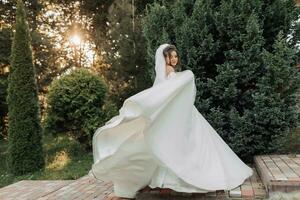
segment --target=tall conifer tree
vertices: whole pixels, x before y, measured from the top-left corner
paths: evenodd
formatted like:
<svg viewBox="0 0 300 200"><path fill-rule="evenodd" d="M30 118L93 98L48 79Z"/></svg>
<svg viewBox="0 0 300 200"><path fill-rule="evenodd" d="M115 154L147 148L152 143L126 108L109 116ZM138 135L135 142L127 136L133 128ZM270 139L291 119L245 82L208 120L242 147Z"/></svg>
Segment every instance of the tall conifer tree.
<svg viewBox="0 0 300 200"><path fill-rule="evenodd" d="M19 175L38 170L44 167L44 160L42 142L42 129L40 123L38 97L36 74L33 62L31 43L28 24L26 18L26 12L22 0L17 0L16 20L11 57L11 65L9 77L7 102L8 104L8 138L9 142L8 151L8 164L10 172L16 175Z"/></svg>

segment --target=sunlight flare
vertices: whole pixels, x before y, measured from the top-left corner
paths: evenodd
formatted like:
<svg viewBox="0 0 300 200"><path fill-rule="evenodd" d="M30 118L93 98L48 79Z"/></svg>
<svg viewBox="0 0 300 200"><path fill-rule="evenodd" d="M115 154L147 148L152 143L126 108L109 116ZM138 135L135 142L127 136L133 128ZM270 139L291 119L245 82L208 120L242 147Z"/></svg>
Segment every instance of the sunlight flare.
<svg viewBox="0 0 300 200"><path fill-rule="evenodd" d="M79 46L81 42L81 39L79 35L75 35L71 36L69 40L70 42L71 43L77 46Z"/></svg>

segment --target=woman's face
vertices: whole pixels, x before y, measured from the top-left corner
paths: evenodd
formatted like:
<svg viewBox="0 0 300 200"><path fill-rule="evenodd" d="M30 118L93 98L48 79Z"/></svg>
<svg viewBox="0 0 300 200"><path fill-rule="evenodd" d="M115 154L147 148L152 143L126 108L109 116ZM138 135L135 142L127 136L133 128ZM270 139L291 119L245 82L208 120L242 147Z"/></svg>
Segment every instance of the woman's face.
<svg viewBox="0 0 300 200"><path fill-rule="evenodd" d="M175 67L178 62L178 57L176 51L172 51L170 55L166 57L166 64L170 65L174 67Z"/></svg>

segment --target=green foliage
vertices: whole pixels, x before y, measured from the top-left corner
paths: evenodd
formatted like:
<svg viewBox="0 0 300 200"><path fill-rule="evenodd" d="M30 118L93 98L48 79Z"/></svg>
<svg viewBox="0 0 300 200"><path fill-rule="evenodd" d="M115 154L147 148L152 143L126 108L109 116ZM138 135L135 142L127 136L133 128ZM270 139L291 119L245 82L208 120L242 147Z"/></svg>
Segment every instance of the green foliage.
<svg viewBox="0 0 300 200"><path fill-rule="evenodd" d="M60 37L56 34L57 24L61 24L60 28L64 30L64 34L67 32L62 27L68 19L66 16L67 14L62 15L63 23L59 22L57 18L53 22L53 16L45 15L50 9L54 12L53 7L47 7L48 1L28 0L23 0L27 13L27 20L30 27L31 43L33 56L33 62L35 67L38 86L38 90L41 94L42 90L51 83L52 79L68 69L69 65L61 65L57 64L58 60L64 59L67 63L71 63L71 59L66 57L65 52L61 49L55 48L55 45ZM10 0L8 1L1 1L0 8L2 24L1 22L0 39L0 65L4 64L9 65L8 61L10 56L11 42L11 35L13 30L13 26L16 16L16 8L17 0ZM69 8L65 8L70 12L72 12ZM58 43L63 44L62 39Z"/></svg>
<svg viewBox="0 0 300 200"><path fill-rule="evenodd" d="M147 72L145 41L141 33L140 19L141 19L147 4L153 2L153 0L141 0L137 1L125 0L120 1L110 0L87 0L83 1L71 0L48 0L44 1L32 0L24 0L28 13L28 19L31 30L32 44L34 56L34 62L36 69L40 94L47 94L46 89L54 79L69 70L74 66L81 66L94 68L103 76L110 81L110 89L109 93L110 99L120 107L125 98L142 90L149 86L151 82L149 75ZM0 5L1 18L0 43L0 65L8 59L10 51L7 47L10 47L9 31L12 33L11 26L15 16L16 0L10 0L8 1L2 1ZM73 46L68 39L76 33L82 39L81 48ZM101 67L112 63L114 64L108 68ZM85 54L89 48L89 55ZM91 52L96 54L91 57ZM73 21L76 18L81 19Z"/></svg>
<svg viewBox="0 0 300 200"><path fill-rule="evenodd" d="M6 115L8 110L7 105L6 99L7 95L7 77L3 76L4 77L0 76L0 139L4 138L4 127L5 125L3 120L5 115Z"/></svg>
<svg viewBox="0 0 300 200"><path fill-rule="evenodd" d="M145 40L142 34L141 23L142 15L137 13L138 12L136 6L142 6L144 2L136 2L134 3L130 0L123 0L121 1L115 1L108 7L107 23L107 27L109 30L106 35L107 38L105 42L106 45L101 45L105 50L106 54L105 57L110 67L105 73L109 83L112 86L109 95L112 100L117 103L118 107L121 107L124 100L130 96L150 86L151 84L151 79L147 70L146 51L146 47Z"/></svg>
<svg viewBox="0 0 300 200"><path fill-rule="evenodd" d="M11 51L11 42L12 32L11 28L1 28L0 33L0 67L7 65L9 65L9 59Z"/></svg>
<svg viewBox="0 0 300 200"><path fill-rule="evenodd" d="M288 35L293 29L293 38L289 42L293 47L297 43L299 43L300 35L300 23L295 21L295 20L299 19L299 12L300 8L299 6L295 7L295 0L288 0L284 1L280 0L265 0L262 6L263 11L264 15L262 19L264 27L263 31L263 35L266 41L265 48L270 51L273 47L273 44L279 31L282 31L284 35Z"/></svg>
<svg viewBox="0 0 300 200"><path fill-rule="evenodd" d="M4 68L4 67L8 66L10 62L9 57L10 59L11 47L11 39L12 33L11 28L2 28L0 31L0 70L1 72ZM3 138L5 133L3 131L5 125L3 120L4 116L6 116L8 111L6 99L7 97L7 88L8 84L7 77L9 75L5 74L5 75L0 73L0 139Z"/></svg>
<svg viewBox="0 0 300 200"><path fill-rule="evenodd" d="M254 102L254 106L252 109L254 117L253 121L261 130L263 132L261 144L260 148L262 152L267 153L283 150L282 149L284 142L290 130L298 126L299 118L300 114L296 107L299 100L297 96L297 92L300 87L300 78L298 69L294 68L296 64L295 59L296 49L288 47L287 43L282 31L280 31L273 45L274 53L271 53L265 50L263 52L263 63L265 67L265 71L264 75L257 83L257 89L253 95Z"/></svg>
<svg viewBox="0 0 300 200"><path fill-rule="evenodd" d="M10 172L16 175L20 175L26 173L38 170L44 167L44 158L42 144L42 129L40 125L39 108L37 86L35 74L35 70L32 59L32 52L30 42L29 28L26 19L26 15L23 2L18 0L16 18L16 23L14 36L13 40L10 73L8 79L8 94L7 98L8 110L8 136L9 142L7 159Z"/></svg>
<svg viewBox="0 0 300 200"><path fill-rule="evenodd" d="M80 142L85 144L90 147L92 136L96 128L97 128L104 124L105 120L116 113L116 109L113 104L109 104L106 100L107 86L98 76L92 74L86 69L77 69L68 74L61 77L53 82L49 88L49 91L47 95L47 107L45 123L45 132L55 134L59 132L69 132Z"/></svg>
<svg viewBox="0 0 300 200"><path fill-rule="evenodd" d="M147 70L150 75L152 80L154 80L155 76L155 71L152 66L155 61L155 51L156 49L160 44L170 42L168 32L170 32L168 23L171 18L167 6L160 6L159 4L155 3L153 5L149 5L149 10L146 15L142 21L143 30L143 34L146 40L147 46L147 57L147 61L149 65L151 68Z"/></svg>
<svg viewBox="0 0 300 200"><path fill-rule="evenodd" d="M177 0L174 4L170 4L154 2L149 8L143 24L143 32L146 38L148 50L148 61L153 67L155 51L158 46L163 43L171 43L176 45L179 50L182 63L181 69L189 69L194 72L197 89L195 104L197 108L238 155L244 159L250 160L254 154L278 152L282 151L282 144L286 139L288 132L295 127L299 121L299 111L296 107L300 99L295 97L299 91L299 72L296 68L296 64L300 62L299 50L295 49L295 44L299 43L300 23L296 21L300 13L300 7L296 7L293 0L284 1L278 0L272 2L259 0L210 0L206 1L200 0L191 1L185 0L181 1Z"/></svg>
<svg viewBox="0 0 300 200"><path fill-rule="evenodd" d="M67 135L61 135L57 137L54 137L50 135L45 135L43 138L43 146L45 153L45 162L46 164L44 169L32 173L28 173L23 175L17 176L8 173L8 169L5 162L0 162L0 188L22 180L75 180L85 175L89 172L91 164L93 163L93 157L92 152L85 151L83 146L79 142L75 140L71 137ZM7 156L7 149L8 145L6 140L2 140L0 143L0 159L5 160Z"/></svg>
<svg viewBox="0 0 300 200"><path fill-rule="evenodd" d="M295 128L297 129L292 129L289 133L287 138L284 144L283 151L287 153L291 153L300 154L300 128Z"/></svg>

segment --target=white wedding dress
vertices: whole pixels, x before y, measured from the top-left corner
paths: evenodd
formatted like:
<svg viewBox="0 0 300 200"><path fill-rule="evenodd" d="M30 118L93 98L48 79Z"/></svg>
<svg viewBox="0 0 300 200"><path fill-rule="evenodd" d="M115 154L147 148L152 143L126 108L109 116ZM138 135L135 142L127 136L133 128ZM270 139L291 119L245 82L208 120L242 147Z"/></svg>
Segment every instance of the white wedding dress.
<svg viewBox="0 0 300 200"><path fill-rule="evenodd" d="M93 138L93 152L94 162L89 174L97 179L113 182L114 193L120 197L134 198L138 190L148 185L152 188L158 187L171 189L181 192L206 192L218 190L230 190L242 184L253 172L230 148L201 114L194 105L196 90L194 75L190 69L180 72L172 72L166 77L165 66L162 50L169 44L163 44L156 50L156 78L152 87L142 91L126 99L118 115L109 120L106 124L95 131Z"/></svg>

